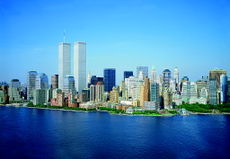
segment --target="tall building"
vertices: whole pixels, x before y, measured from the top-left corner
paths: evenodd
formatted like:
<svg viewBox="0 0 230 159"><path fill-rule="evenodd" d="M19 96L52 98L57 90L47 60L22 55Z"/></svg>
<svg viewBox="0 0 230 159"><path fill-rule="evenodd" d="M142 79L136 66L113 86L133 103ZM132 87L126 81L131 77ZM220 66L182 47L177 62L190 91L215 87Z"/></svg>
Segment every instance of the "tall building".
<svg viewBox="0 0 230 159"><path fill-rule="evenodd" d="M171 71L169 69L165 69L163 72L163 89L168 89L170 86L171 75Z"/></svg>
<svg viewBox="0 0 230 159"><path fill-rule="evenodd" d="M94 85L90 85L90 101L95 101L96 95L96 86Z"/></svg>
<svg viewBox="0 0 230 159"><path fill-rule="evenodd" d="M228 92L228 77L226 75L222 74L220 77L220 88L221 98L221 102L222 104L227 102L228 98L227 96Z"/></svg>
<svg viewBox="0 0 230 159"><path fill-rule="evenodd" d="M36 78L35 88L38 89L48 89L49 87L48 82L48 78L46 74L45 73L41 73L37 75Z"/></svg>
<svg viewBox="0 0 230 159"><path fill-rule="evenodd" d="M228 84L228 93L227 94L228 98L228 102L230 102L230 77L228 77L227 86Z"/></svg>
<svg viewBox="0 0 230 159"><path fill-rule="evenodd" d="M136 69L136 77L138 77L141 71L143 73L144 77L148 77L148 67L146 66L138 66Z"/></svg>
<svg viewBox="0 0 230 159"><path fill-rule="evenodd" d="M95 87L95 101L98 102L103 102L104 89L104 85L103 82L98 82Z"/></svg>
<svg viewBox="0 0 230 159"><path fill-rule="evenodd" d="M132 101L139 101L141 96L141 86L143 85L144 81L143 79L140 79L136 77L131 76L131 77L125 79L125 90L127 90L127 97L128 99L132 99Z"/></svg>
<svg viewBox="0 0 230 159"><path fill-rule="evenodd" d="M182 101L186 103L190 103L189 102L191 95L191 85L189 81L184 81L182 84L182 91L181 95L182 97Z"/></svg>
<svg viewBox="0 0 230 159"><path fill-rule="evenodd" d="M179 78L179 69L177 67L175 68L173 74L174 72L173 77L175 89L176 91L180 91L179 81L180 83Z"/></svg>
<svg viewBox="0 0 230 159"><path fill-rule="evenodd" d="M47 104L47 90L45 89L36 89L35 91L34 89L33 95L34 93L33 97L34 96L33 100L33 104L36 105L41 104L42 105Z"/></svg>
<svg viewBox="0 0 230 159"><path fill-rule="evenodd" d="M105 92L110 92L112 89L116 84L115 85L116 81L115 83L116 79L116 70L113 68L107 68L109 69L104 69L104 84Z"/></svg>
<svg viewBox="0 0 230 159"><path fill-rule="evenodd" d="M151 82L150 95L150 101L156 102L155 103L156 109L159 109L160 103L160 93L159 95L160 91L159 88L159 84L155 82L153 82L152 84Z"/></svg>
<svg viewBox="0 0 230 159"><path fill-rule="evenodd" d="M63 90L64 84L64 80L65 76L71 74L71 44L69 43L65 43L61 42L63 43L59 43L59 54L58 71L59 77L58 81L58 85L59 89Z"/></svg>
<svg viewBox="0 0 230 159"><path fill-rule="evenodd" d="M151 81L152 83L157 82L157 72L155 68L153 68L151 72Z"/></svg>
<svg viewBox="0 0 230 159"><path fill-rule="evenodd" d="M20 95L20 90L19 90L21 85L19 80L17 79L13 79L9 85L8 92L10 102L11 101L19 101L21 100Z"/></svg>
<svg viewBox="0 0 230 159"><path fill-rule="evenodd" d="M113 87L112 91L110 91L110 102L117 103L119 102L119 91L117 87Z"/></svg>
<svg viewBox="0 0 230 159"><path fill-rule="evenodd" d="M209 82L209 104L216 105L217 103L217 83L216 85L217 81L214 79L210 79Z"/></svg>
<svg viewBox="0 0 230 159"><path fill-rule="evenodd" d="M75 81L75 85L77 92L82 93L82 90L86 88L86 43L84 42L75 42L74 45L74 73Z"/></svg>
<svg viewBox="0 0 230 159"><path fill-rule="evenodd" d="M33 92L35 89L36 80L37 72L35 71L30 71L29 73L28 71L27 80L27 100L32 100L33 98Z"/></svg>
<svg viewBox="0 0 230 159"><path fill-rule="evenodd" d="M210 71L209 72L209 80L216 80L217 89L220 89L220 77L222 74L227 75L227 71L223 70L212 70Z"/></svg>
<svg viewBox="0 0 230 159"><path fill-rule="evenodd" d="M58 88L58 74L54 74L51 78L51 88L54 89Z"/></svg>
<svg viewBox="0 0 230 159"><path fill-rule="evenodd" d="M124 81L125 79L126 78L130 78L128 77L133 76L133 71L124 71Z"/></svg>
<svg viewBox="0 0 230 159"><path fill-rule="evenodd" d="M64 86L63 91L65 94L65 96L68 96L69 93L71 93L75 94L75 81L74 76L70 75L66 75L64 79Z"/></svg>
<svg viewBox="0 0 230 159"><path fill-rule="evenodd" d="M140 102L140 106L144 106L144 102L146 101L150 101L150 82L149 78L145 77L144 80L144 82L142 86L141 87L141 93Z"/></svg>

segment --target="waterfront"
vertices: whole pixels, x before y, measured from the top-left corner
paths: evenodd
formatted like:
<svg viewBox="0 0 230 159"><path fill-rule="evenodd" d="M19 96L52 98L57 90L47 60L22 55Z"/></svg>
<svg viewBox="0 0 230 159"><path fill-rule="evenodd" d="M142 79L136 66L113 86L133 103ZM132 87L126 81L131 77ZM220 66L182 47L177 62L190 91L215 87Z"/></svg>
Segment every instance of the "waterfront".
<svg viewBox="0 0 230 159"><path fill-rule="evenodd" d="M21 107L0 107L0 144L1 148L0 153L0 158L99 158L97 159L106 158L229 158L230 156L228 151L230 146L230 115L198 115L182 116L160 117L151 117L112 115L105 112L84 112L62 111L39 109L32 109Z"/></svg>

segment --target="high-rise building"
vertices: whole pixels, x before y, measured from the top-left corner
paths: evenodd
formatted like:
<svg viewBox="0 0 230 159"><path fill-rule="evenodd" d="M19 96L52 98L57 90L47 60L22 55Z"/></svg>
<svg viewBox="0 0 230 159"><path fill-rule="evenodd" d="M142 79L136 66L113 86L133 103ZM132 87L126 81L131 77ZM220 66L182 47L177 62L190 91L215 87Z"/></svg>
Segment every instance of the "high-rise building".
<svg viewBox="0 0 230 159"><path fill-rule="evenodd" d="M95 98L96 90L96 86L94 85L90 85L90 101L95 101L95 100L96 96Z"/></svg>
<svg viewBox="0 0 230 159"><path fill-rule="evenodd" d="M153 68L151 72L151 83L157 82L158 78L157 80L157 72L155 68Z"/></svg>
<svg viewBox="0 0 230 159"><path fill-rule="evenodd" d="M189 103L189 100L191 96L191 86L190 81L184 81L182 84L182 101L186 103Z"/></svg>
<svg viewBox="0 0 230 159"><path fill-rule="evenodd" d="M171 75L171 71L169 69L165 69L163 72L163 89L168 89L170 86Z"/></svg>
<svg viewBox="0 0 230 159"><path fill-rule="evenodd" d="M133 71L124 71L124 81L125 79L126 78L130 78L128 77L133 76Z"/></svg>
<svg viewBox="0 0 230 159"><path fill-rule="evenodd" d="M128 99L132 99L132 101L138 101L140 100L141 92L141 86L143 85L144 81L145 80L135 77L131 76L131 77L125 79L125 90L127 90L127 97Z"/></svg>
<svg viewBox="0 0 230 159"><path fill-rule="evenodd" d="M29 73L28 71L27 82L27 100L32 100L33 98L33 92L35 89L36 80L37 72L35 71L30 71Z"/></svg>
<svg viewBox="0 0 230 159"><path fill-rule="evenodd" d="M228 98L227 96L228 92L228 77L226 75L222 74L220 77L220 91L221 95L220 93L221 97L221 102L222 104L227 102Z"/></svg>
<svg viewBox="0 0 230 159"><path fill-rule="evenodd" d="M21 85L19 80L17 79L13 79L9 85L8 92L10 102L11 101L19 101L21 100L20 95L20 90L19 90Z"/></svg>
<svg viewBox="0 0 230 159"><path fill-rule="evenodd" d="M77 92L82 93L82 90L86 88L86 43L84 42L75 42L74 45L74 73L75 81L75 85Z"/></svg>
<svg viewBox="0 0 230 159"><path fill-rule="evenodd" d="M109 69L104 69L104 84L105 92L110 92L112 89L116 84L115 85L116 81L116 70L113 68L107 68Z"/></svg>
<svg viewBox="0 0 230 159"><path fill-rule="evenodd" d="M47 104L47 90L45 89L36 89L35 91L34 89L33 95L34 93L33 97L34 96L33 100L33 104L36 105L41 104L42 105Z"/></svg>
<svg viewBox="0 0 230 159"><path fill-rule="evenodd" d="M110 102L117 103L119 102L119 92L117 87L113 87L112 91L110 91Z"/></svg>
<svg viewBox="0 0 230 159"><path fill-rule="evenodd" d="M95 101L98 102L102 102L103 100L104 90L104 86L103 82L98 82L95 87Z"/></svg>
<svg viewBox="0 0 230 159"><path fill-rule="evenodd" d="M65 94L65 96L68 96L69 93L71 93L75 94L75 81L74 76L70 75L66 75L64 79L64 86L63 91Z"/></svg>
<svg viewBox="0 0 230 159"><path fill-rule="evenodd" d="M179 69L176 67L174 70L173 78L175 89L176 91L180 91L179 81L180 83L179 78Z"/></svg>
<svg viewBox="0 0 230 159"><path fill-rule="evenodd" d="M227 75L227 71L223 70L213 70L209 71L209 80L216 80L217 89L219 90L220 88L220 77L222 74Z"/></svg>
<svg viewBox="0 0 230 159"><path fill-rule="evenodd" d="M140 72L142 72L144 77L148 77L148 67L146 66L138 66L136 69L136 77L139 77Z"/></svg>
<svg viewBox="0 0 230 159"><path fill-rule="evenodd" d="M54 89L58 88L58 74L54 74L51 78L51 88Z"/></svg>
<svg viewBox="0 0 230 159"><path fill-rule="evenodd" d="M49 87L48 82L48 78L46 74L45 73L41 73L37 75L36 78L35 88L38 89L48 89Z"/></svg>
<svg viewBox="0 0 230 159"><path fill-rule="evenodd" d="M230 77L228 77L227 86L228 84L228 93L227 94L228 98L228 102L230 102Z"/></svg>
<svg viewBox="0 0 230 159"><path fill-rule="evenodd" d="M160 96L159 92L160 92L159 88L159 84L155 82L153 82L152 84L151 82L150 97L150 101L156 102L155 103L156 109L159 109L160 101Z"/></svg>
<svg viewBox="0 0 230 159"><path fill-rule="evenodd" d="M144 80L144 82L142 86L141 87L141 91L140 102L140 106L144 106L144 102L146 101L150 101L150 82L149 78L145 77Z"/></svg>
<svg viewBox="0 0 230 159"><path fill-rule="evenodd" d="M59 43L59 54L58 71L59 78L58 81L58 85L59 89L63 90L64 84L64 79L66 75L70 75L71 73L71 44L69 43L65 43L61 42L63 43Z"/></svg>
<svg viewBox="0 0 230 159"><path fill-rule="evenodd" d="M209 104L216 105L217 103L217 83L216 85L217 81L214 79L210 79L209 82Z"/></svg>

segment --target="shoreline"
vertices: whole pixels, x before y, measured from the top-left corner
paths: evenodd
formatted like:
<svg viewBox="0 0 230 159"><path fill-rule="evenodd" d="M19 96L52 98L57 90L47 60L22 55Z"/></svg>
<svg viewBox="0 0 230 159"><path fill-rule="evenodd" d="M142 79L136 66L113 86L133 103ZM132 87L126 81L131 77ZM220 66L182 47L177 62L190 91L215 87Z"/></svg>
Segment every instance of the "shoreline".
<svg viewBox="0 0 230 159"><path fill-rule="evenodd" d="M132 116L140 116L144 117L143 116L149 117L153 116L151 117L170 117L179 115L181 116L198 115L230 115L230 113L226 112L218 113L205 113L195 112L191 112L187 115L175 114L170 114L160 115L162 114L156 115L139 114L117 113L114 113L109 111L103 110L75 110L59 108L49 108L37 107L33 107L22 105L12 105L10 104L6 105L0 104L0 106L11 107L20 107L32 109L36 109L49 110L64 111L79 112L87 112L85 113L94 112L105 112L110 114L111 115L115 115Z"/></svg>

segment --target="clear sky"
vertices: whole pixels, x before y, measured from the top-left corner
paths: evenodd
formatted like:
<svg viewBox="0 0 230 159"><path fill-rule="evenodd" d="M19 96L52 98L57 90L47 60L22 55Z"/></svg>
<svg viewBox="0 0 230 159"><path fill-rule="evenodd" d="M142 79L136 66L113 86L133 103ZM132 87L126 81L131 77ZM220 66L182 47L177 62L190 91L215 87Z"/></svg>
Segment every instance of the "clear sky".
<svg viewBox="0 0 230 159"><path fill-rule="evenodd" d="M185 75L189 76L191 80L197 80L203 75L207 75L209 70L216 68L230 70L230 0L55 0L51 1L47 0L0 0L0 67L0 81L8 81L15 77L25 83L28 70L35 70L39 72L43 72L50 76L55 73L58 73L58 43L63 40L63 32L66 31L66 41L72 43L75 41L83 41L87 42L87 70L96 75L103 75L103 69L110 67L116 68L118 81L122 80L123 70L132 70L136 73L136 66L140 65L153 66L161 73L165 67L172 70L176 66L179 68L181 76Z"/></svg>

